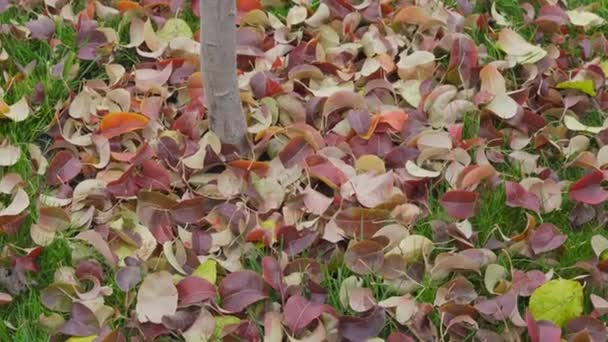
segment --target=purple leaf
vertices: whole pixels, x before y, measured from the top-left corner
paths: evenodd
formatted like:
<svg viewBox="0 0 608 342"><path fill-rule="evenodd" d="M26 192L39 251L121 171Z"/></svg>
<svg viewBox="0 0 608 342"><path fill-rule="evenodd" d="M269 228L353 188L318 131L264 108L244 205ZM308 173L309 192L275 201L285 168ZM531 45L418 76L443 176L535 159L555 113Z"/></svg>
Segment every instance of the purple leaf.
<svg viewBox="0 0 608 342"><path fill-rule="evenodd" d="M25 25L30 31L33 38L43 40L49 39L54 34L55 30L55 25L53 20L48 17L44 16L40 16L39 19L30 21L25 24Z"/></svg>
<svg viewBox="0 0 608 342"><path fill-rule="evenodd" d="M543 223L534 231L529 239L529 244L533 251L536 255L554 250L561 246L566 240L567 236L560 233L558 229L552 224L548 223Z"/></svg>
<svg viewBox="0 0 608 342"><path fill-rule="evenodd" d="M127 292L136 286L141 280L141 272L139 266L128 266L118 270L116 274L116 281L118 286L122 291Z"/></svg>
<svg viewBox="0 0 608 342"><path fill-rule="evenodd" d="M384 308L377 306L362 317L357 317L343 316L339 318L338 329L339 335L347 341L364 341L369 338L378 336L385 324L386 314Z"/></svg>
<svg viewBox="0 0 608 342"><path fill-rule="evenodd" d="M222 280L219 286L219 290L222 300L222 306L226 311L235 313L240 312L252 304L268 297L266 286L263 277L252 271L247 270L230 273Z"/></svg>
<svg viewBox="0 0 608 342"><path fill-rule="evenodd" d="M93 312L87 307L80 303L76 302L72 304L71 313L71 318L60 327L60 332L66 335L75 336L90 336L98 333L100 329L98 320Z"/></svg>

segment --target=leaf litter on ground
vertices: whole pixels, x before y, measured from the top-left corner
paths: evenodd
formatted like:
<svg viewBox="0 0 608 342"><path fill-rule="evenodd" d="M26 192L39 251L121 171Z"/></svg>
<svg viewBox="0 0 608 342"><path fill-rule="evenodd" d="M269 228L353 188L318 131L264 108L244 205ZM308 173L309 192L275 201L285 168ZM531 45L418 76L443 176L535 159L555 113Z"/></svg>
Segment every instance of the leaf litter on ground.
<svg viewBox="0 0 608 342"><path fill-rule="evenodd" d="M79 87L54 106L53 119L47 130L48 148L4 138L0 141L0 229L9 238L21 233L31 210L30 246L3 245L0 302L10 311L13 300L27 290L37 291L48 314L38 322L52 335L73 340L153 340L159 337L179 335L187 341L226 340L332 340L363 341L381 337L390 341L459 339L518 340L525 334L533 341L606 340L606 239L601 226L605 223L608 91L606 87L608 42L599 27L606 28L605 20L593 12L594 5L570 9L562 2L525 3L523 30L534 26L535 35L521 34L497 3L482 11L466 0L451 6L435 1L412 4L405 1L237 1L237 79L253 145L253 155L240 155L210 130L200 69L200 31L178 14L200 15L200 1L86 1L83 8L70 2L44 0L0 3L0 12L29 10L39 15L2 25L1 33L59 48L61 24L73 28L76 64L64 71L65 60L48 67L55 78L75 77L84 64L97 68L100 77L79 79ZM27 94L14 94L14 85L34 68L13 62L12 51L0 46L0 61L14 65L15 76L5 72L0 101L0 123L24 124L36 119L46 92L44 84ZM66 239L74 263L57 267L50 282L41 289L26 276L37 273L40 253L58 239ZM560 258L580 247L569 243L583 223L598 222L598 226L584 243L591 252L572 265L560 265ZM492 212L513 214L521 220L505 226L484 221L487 194L504 194ZM12 171L21 160L32 164L31 172L43 176L44 191L28 192L27 176ZM341 281L335 288L322 286L339 274ZM601 120L590 120L591 112L601 113ZM120 26L105 25L119 19Z"/></svg>

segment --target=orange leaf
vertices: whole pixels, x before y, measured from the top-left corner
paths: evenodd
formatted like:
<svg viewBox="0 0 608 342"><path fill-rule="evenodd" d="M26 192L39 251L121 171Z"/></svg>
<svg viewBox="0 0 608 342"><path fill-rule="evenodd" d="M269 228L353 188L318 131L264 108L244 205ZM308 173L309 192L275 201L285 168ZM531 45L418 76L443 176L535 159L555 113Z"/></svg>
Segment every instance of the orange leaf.
<svg viewBox="0 0 608 342"><path fill-rule="evenodd" d="M367 133L365 134L360 137L366 140L369 140L374 133L381 119L380 115L375 115L371 118L370 125L370 126Z"/></svg>
<svg viewBox="0 0 608 342"><path fill-rule="evenodd" d="M247 12L251 11L256 9L263 10L263 6L259 0L237 0L237 7L238 11Z"/></svg>
<svg viewBox="0 0 608 342"><path fill-rule="evenodd" d="M392 128L396 131L402 131L404 126L406 119L407 121L408 115L404 111L397 109L381 113L379 116L380 117L379 122L388 124Z"/></svg>
<svg viewBox="0 0 608 342"><path fill-rule="evenodd" d="M271 126L257 133L255 137L254 136L254 141L257 142L265 138L270 138L279 132L285 130L281 127L277 126Z"/></svg>
<svg viewBox="0 0 608 342"><path fill-rule="evenodd" d="M147 126L149 119L145 116L140 114L127 112L116 112L105 115L102 119L99 127L101 134L108 138L118 136L124 133L130 132L141 129Z"/></svg>
<svg viewBox="0 0 608 342"><path fill-rule="evenodd" d="M235 168L243 170L258 172L263 174L267 172L269 168L268 163L264 162L250 160L241 159L228 162L228 165Z"/></svg>
<svg viewBox="0 0 608 342"><path fill-rule="evenodd" d="M133 10L137 10L142 9L142 6L136 2L127 0L120 0L116 2L116 7L121 13L127 12Z"/></svg>

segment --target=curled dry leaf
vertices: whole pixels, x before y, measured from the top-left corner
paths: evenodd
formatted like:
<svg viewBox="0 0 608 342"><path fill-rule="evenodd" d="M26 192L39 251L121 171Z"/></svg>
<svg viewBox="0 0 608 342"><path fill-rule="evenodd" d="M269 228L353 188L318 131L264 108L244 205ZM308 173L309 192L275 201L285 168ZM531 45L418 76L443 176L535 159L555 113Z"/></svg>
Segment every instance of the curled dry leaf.
<svg viewBox="0 0 608 342"><path fill-rule="evenodd" d="M148 274L144 279L138 291L136 310L138 320L143 323L148 322L157 323L161 323L163 316L175 314L178 303L178 291L174 284L171 274L165 271Z"/></svg>
<svg viewBox="0 0 608 342"><path fill-rule="evenodd" d="M31 113L31 109L25 97L23 97L18 101L8 107L8 111L5 112L0 110L0 119L7 118L15 122L20 122L25 120L29 117Z"/></svg>
<svg viewBox="0 0 608 342"><path fill-rule="evenodd" d="M8 141L0 142L0 166L11 166L17 163L21 155L21 151L19 147L11 145Z"/></svg>

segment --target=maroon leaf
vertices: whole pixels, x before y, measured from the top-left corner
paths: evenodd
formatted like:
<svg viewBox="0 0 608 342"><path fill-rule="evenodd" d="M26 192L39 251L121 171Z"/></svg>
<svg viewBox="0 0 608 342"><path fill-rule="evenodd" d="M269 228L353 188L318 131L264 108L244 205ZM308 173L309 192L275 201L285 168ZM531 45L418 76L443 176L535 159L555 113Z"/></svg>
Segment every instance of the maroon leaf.
<svg viewBox="0 0 608 342"><path fill-rule="evenodd" d="M287 143L283 149L279 154L279 158L281 162L286 169L292 168L293 166L301 164L307 156L311 155L314 151L303 136L296 136Z"/></svg>
<svg viewBox="0 0 608 342"><path fill-rule="evenodd" d="M604 179L604 174L600 171L595 171L584 176L570 187L569 197L576 201L594 205L602 203L608 200L608 192L601 187L601 183Z"/></svg>
<svg viewBox="0 0 608 342"><path fill-rule="evenodd" d="M336 315L332 307L328 305L315 303L309 301L305 298L299 295L296 295L289 298L285 304L284 313L284 320L292 331L294 333L306 327L313 321L321 316L322 313L327 313L332 315Z"/></svg>
<svg viewBox="0 0 608 342"><path fill-rule="evenodd" d="M196 276L188 276L180 281L176 286L178 293L178 306L183 307L195 304L198 304L216 295L216 291L215 286L206 280Z"/></svg>
<svg viewBox="0 0 608 342"><path fill-rule="evenodd" d="M283 296L284 287L283 276L280 264L278 262L274 257L270 256L265 256L262 260L262 264L263 278L273 289L277 291Z"/></svg>
<svg viewBox="0 0 608 342"><path fill-rule="evenodd" d="M540 212L540 201L538 197L534 194L525 190L525 188L518 183L508 181L505 183L506 193L506 202L507 206L512 207L519 207L531 210L536 212Z"/></svg>
<svg viewBox="0 0 608 342"><path fill-rule="evenodd" d="M604 323L596 318L588 316L575 318L567 322L566 329L567 336L569 341L604 341L608 340L608 332Z"/></svg>
<svg viewBox="0 0 608 342"><path fill-rule="evenodd" d="M297 230L296 226L282 226L277 233L277 238L283 247L283 249L289 256L293 256L298 254L302 252L311 246L313 242L317 239L318 232L308 229Z"/></svg>
<svg viewBox="0 0 608 342"><path fill-rule="evenodd" d="M100 329L98 320L92 311L87 307L80 303L76 302L72 304L70 320L66 321L60 328L61 333L71 336L90 336L98 333Z"/></svg>
<svg viewBox="0 0 608 342"><path fill-rule="evenodd" d="M266 286L263 278L253 271L246 270L231 273L222 280L219 287L219 292L222 299L222 306L226 311L235 313L240 312L252 304L268 297Z"/></svg>
<svg viewBox="0 0 608 342"><path fill-rule="evenodd" d="M386 341L389 342L415 342L416 340L410 336L399 332L392 332L388 337Z"/></svg>
<svg viewBox="0 0 608 342"><path fill-rule="evenodd" d="M448 70L457 69L463 84L468 85L472 77L473 72L477 66L478 56L477 48L473 40L467 37L461 36L452 41L452 48L450 54L450 59L448 67Z"/></svg>
<svg viewBox="0 0 608 342"><path fill-rule="evenodd" d="M362 317L352 317L346 316L340 317L338 324L338 329L339 335L347 341L364 341L369 338L378 336L385 324L386 314L384 308L377 306Z"/></svg>
<svg viewBox="0 0 608 342"><path fill-rule="evenodd" d="M201 230L197 230L192 233L192 251L197 255L207 255L212 246L213 242L211 234L206 231Z"/></svg>
<svg viewBox="0 0 608 342"><path fill-rule="evenodd" d="M439 202L448 215L458 219L466 219L472 217L475 213L478 195L473 192L461 190L448 191L441 197Z"/></svg>
<svg viewBox="0 0 608 342"><path fill-rule="evenodd" d="M208 212L206 205L206 199L203 197L196 197L191 199L187 199L180 202L174 207L171 210L171 215L174 221L179 224L192 224L200 222L205 216Z"/></svg>
<svg viewBox="0 0 608 342"><path fill-rule="evenodd" d="M171 315L166 315L162 317L162 323L167 329L174 330L184 331L192 325L196 319L196 313L191 311L182 310L175 313Z"/></svg>
<svg viewBox="0 0 608 342"><path fill-rule="evenodd" d="M539 254L551 251L559 247L567 240L567 236L560 233L558 229L552 224L548 223L543 223L534 231L529 239L529 244L535 254Z"/></svg>
<svg viewBox="0 0 608 342"><path fill-rule="evenodd" d="M84 260L79 262L75 270L75 274L78 279L83 279L83 277L92 277L97 278L100 282L103 281L104 275L103 270L101 266L97 261L93 260Z"/></svg>
<svg viewBox="0 0 608 342"><path fill-rule="evenodd" d="M74 154L65 150L56 154L50 163L46 176L46 180L49 185L58 185L68 182L74 178L81 172L82 168L81 162L79 160Z"/></svg>
<svg viewBox="0 0 608 342"><path fill-rule="evenodd" d="M344 255L344 262L349 269L358 274L367 274L381 270L384 260L383 246L378 242L370 240L365 240L356 243L350 246Z"/></svg>
<svg viewBox="0 0 608 342"><path fill-rule="evenodd" d="M137 172L134 177L134 181L140 188L148 190L153 190L166 191L170 189L170 175L167 169L162 166L157 162L152 160L145 160L141 165L141 172Z"/></svg>

